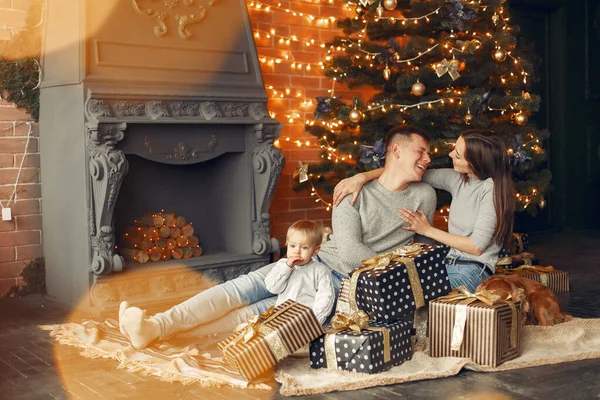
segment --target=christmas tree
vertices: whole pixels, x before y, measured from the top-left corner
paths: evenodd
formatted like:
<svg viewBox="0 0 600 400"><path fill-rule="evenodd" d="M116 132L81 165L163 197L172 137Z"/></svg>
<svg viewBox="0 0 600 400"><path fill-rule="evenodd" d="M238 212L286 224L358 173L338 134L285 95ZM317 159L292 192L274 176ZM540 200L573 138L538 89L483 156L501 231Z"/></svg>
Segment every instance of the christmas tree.
<svg viewBox="0 0 600 400"><path fill-rule="evenodd" d="M384 147L385 134L393 126L407 124L425 129L432 137L432 168L452 167L448 156L460 132L469 129L490 129L507 143L515 186L518 211L527 210L533 214L545 205L544 195L549 189L551 175L546 166L544 143L550 132L538 129L528 120L539 108L540 97L529 92L535 73L533 62L518 51L528 54L517 40L519 28L511 23L506 6L502 0L471 1L449 0L410 0L410 8L399 8L396 0L360 0L356 7L356 17L340 20L338 25L344 33L328 43L323 62L326 76L332 79L332 92L318 98L314 120L307 121L306 131L317 137L323 151L322 161L308 166L300 163L297 171L302 185L310 184L316 193L331 193L333 187L341 179L359 172L380 167L385 162ZM335 97L336 81L362 94L352 99ZM448 198L441 197L441 204L448 204Z"/></svg>

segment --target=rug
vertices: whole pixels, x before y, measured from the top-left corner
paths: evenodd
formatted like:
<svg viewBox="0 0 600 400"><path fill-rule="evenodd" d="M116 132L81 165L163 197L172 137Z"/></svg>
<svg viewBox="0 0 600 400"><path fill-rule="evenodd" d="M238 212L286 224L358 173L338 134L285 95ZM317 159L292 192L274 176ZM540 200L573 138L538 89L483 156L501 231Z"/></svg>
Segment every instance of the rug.
<svg viewBox="0 0 600 400"><path fill-rule="evenodd" d="M280 363L274 379L281 384L280 393L287 396L308 395L337 391L355 390L377 386L454 376L464 368L475 371L486 372L502 371L595 358L600 358L600 319L575 319L569 322L550 327L527 326L522 329L522 355L495 368L476 365L464 358L433 358L428 356L426 345L416 344L413 359L383 373L372 375L348 372L310 369L307 347ZM111 358L119 361L119 367L142 374L156 376L162 380L187 384L193 383L215 387L227 385L239 388L272 389L272 384L267 382L250 384L223 363L213 345L224 337L182 337L155 345L140 351L133 349L119 331L116 321L108 320L104 322L87 321L81 324L70 323L45 327L58 342L82 348L82 356Z"/></svg>

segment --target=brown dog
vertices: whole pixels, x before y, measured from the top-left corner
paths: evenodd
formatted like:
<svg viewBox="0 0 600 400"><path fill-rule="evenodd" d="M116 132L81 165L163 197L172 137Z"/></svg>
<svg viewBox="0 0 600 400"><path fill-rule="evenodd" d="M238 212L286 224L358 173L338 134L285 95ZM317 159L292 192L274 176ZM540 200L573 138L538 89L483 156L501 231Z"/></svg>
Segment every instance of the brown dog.
<svg viewBox="0 0 600 400"><path fill-rule="evenodd" d="M530 279L522 278L517 275L499 276L494 275L484 281L477 287L477 291L486 290L490 291L500 296L505 300L510 297L516 301L521 301L521 305L523 322L545 326L553 325L571 320L572 316L561 311L559 303L555 293L543 285Z"/></svg>

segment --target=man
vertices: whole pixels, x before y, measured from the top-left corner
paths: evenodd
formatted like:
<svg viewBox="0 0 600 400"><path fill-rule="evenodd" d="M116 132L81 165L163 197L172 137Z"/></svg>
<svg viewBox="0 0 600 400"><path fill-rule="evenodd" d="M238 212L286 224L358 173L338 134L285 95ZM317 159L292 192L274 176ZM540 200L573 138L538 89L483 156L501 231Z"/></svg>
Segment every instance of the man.
<svg viewBox="0 0 600 400"><path fill-rule="evenodd" d="M431 160L429 153L429 136L425 131L409 126L398 126L389 131L386 140L384 169L380 177L364 185L360 193L355 193L354 197L347 196L333 209L332 220L333 234L330 241L323 244L318 255L319 259L342 277L348 276L351 271L361 265L361 261L392 250L400 246L410 243L415 233L401 228L407 224L398 217L398 209L408 208L414 211L421 210L432 221L436 203L436 195L432 187L420 181Z"/></svg>
<svg viewBox="0 0 600 400"><path fill-rule="evenodd" d="M414 236L413 232L402 229L405 224L398 216L398 210L404 207L423 211L429 220L433 218L436 202L435 191L428 185L419 181L431 160L429 156L429 136L423 130L401 125L389 131L386 144L386 164L380 177L364 186L353 206L347 198L334 209L332 217L333 229L332 240L323 244L317 258L331 268L334 287L337 293L342 279L366 259L410 243ZM205 335L230 331L253 315L264 312L275 303L276 297L266 289L265 278L276 263L273 263L202 292L162 313L146 319L142 310L122 302L119 311L119 320L121 331L131 341L135 348L143 348L155 340L167 338L173 334L194 329L194 334Z"/></svg>

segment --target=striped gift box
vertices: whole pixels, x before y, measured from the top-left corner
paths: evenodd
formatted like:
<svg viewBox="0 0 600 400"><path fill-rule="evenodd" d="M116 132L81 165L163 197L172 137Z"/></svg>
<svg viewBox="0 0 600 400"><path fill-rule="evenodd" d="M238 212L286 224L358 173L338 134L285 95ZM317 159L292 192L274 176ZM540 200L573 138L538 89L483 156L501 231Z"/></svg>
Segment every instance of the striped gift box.
<svg viewBox="0 0 600 400"><path fill-rule="evenodd" d="M542 267L544 266L522 266L512 269L504 269L500 268L496 270L496 275L501 275L516 274L520 277L533 280L542 284L547 287L555 293L564 292L569 292L570 281L568 272L554 269L552 266Z"/></svg>
<svg viewBox="0 0 600 400"><path fill-rule="evenodd" d="M277 362L293 353L324 333L322 325L320 324L311 308L295 302L290 299L259 317L255 324L248 324L254 328L255 335L249 340L244 341L244 333L249 330L238 332L216 345L226 363L236 369L241 375L250 380L269 376Z"/></svg>
<svg viewBox="0 0 600 400"><path fill-rule="evenodd" d="M488 305L478 300L466 305L457 304L461 300L453 300L449 301L438 299L429 302L429 334L430 356L435 357L455 357L468 358L480 365L495 367L520 355L521 347L520 337L521 333L521 316L520 303L514 303L516 308L516 315L513 322L513 310L504 302ZM455 321L465 318L462 341L458 350L452 350ZM511 343L511 335L514 323L515 325L514 339L515 343ZM466 307L466 316L461 312L460 307Z"/></svg>

